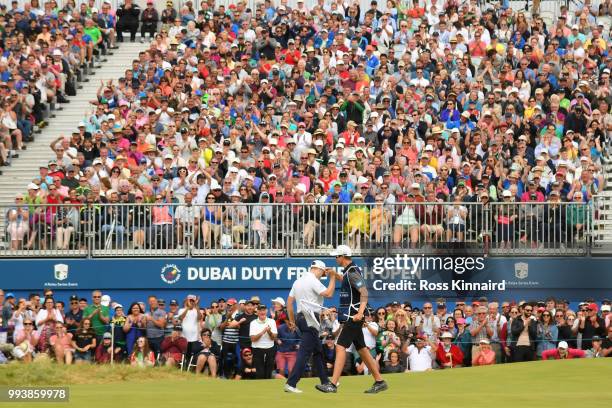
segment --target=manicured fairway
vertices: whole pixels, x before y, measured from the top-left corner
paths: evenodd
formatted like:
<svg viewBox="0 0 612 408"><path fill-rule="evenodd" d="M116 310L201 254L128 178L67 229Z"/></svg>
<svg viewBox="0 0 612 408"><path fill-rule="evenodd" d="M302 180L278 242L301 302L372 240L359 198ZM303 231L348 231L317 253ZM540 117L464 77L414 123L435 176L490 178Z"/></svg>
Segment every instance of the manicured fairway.
<svg viewBox="0 0 612 408"><path fill-rule="evenodd" d="M69 385L60 381L70 382L70 402L51 405L91 408L98 407L145 408L198 407L219 408L223 407L342 408L371 407L380 408L401 407L494 407L540 408L545 407L610 407L612 403L612 359L578 360L540 362L417 373L386 375L390 390L377 395L366 395L362 392L371 385L371 377L342 377L338 394L322 394L315 390L316 379L305 379L298 385L305 392L299 396L282 392L283 380L251 381L212 380L163 369L138 370L127 367L59 367L55 365L0 366L0 385ZM31 407L35 405L13 403L0 405L14 407Z"/></svg>

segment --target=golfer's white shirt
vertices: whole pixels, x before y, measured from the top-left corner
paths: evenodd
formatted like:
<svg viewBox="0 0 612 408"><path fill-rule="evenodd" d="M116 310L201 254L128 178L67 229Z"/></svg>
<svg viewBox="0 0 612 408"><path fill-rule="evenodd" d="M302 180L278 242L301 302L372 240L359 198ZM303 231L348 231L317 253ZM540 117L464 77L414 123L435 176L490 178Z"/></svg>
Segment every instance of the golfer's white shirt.
<svg viewBox="0 0 612 408"><path fill-rule="evenodd" d="M369 349L373 349L376 345L376 336L375 336L369 331L367 327L363 327L364 340L366 345ZM379 325L375 322L370 322L366 324L377 331L379 330Z"/></svg>
<svg viewBox="0 0 612 408"><path fill-rule="evenodd" d="M263 331L267 326L271 328L272 333L277 334L277 330L276 323L272 318L266 318L264 322L257 318L250 323L249 334L251 336L257 335ZM252 348L266 349L270 348L274 346L274 342L268 333L266 333L260 337L259 340L252 342Z"/></svg>
<svg viewBox="0 0 612 408"><path fill-rule="evenodd" d="M424 347L419 351L415 345L410 345L408 349L409 353L408 359L410 371L424 371L432 368L432 363L431 348L429 345Z"/></svg>
<svg viewBox="0 0 612 408"><path fill-rule="evenodd" d="M318 305L322 306L324 299L320 294L326 290L326 288L316 276L311 272L306 272L299 279L294 282L291 290L289 296L295 298L297 305L297 312L311 311L316 313L320 313L320 308L318 309L313 305Z"/></svg>

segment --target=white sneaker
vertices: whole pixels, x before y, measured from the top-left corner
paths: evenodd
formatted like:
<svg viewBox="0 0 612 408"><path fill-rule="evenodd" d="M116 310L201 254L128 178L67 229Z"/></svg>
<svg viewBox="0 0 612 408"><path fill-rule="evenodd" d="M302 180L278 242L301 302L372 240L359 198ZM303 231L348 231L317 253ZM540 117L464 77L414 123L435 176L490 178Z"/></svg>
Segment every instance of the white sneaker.
<svg viewBox="0 0 612 408"><path fill-rule="evenodd" d="M303 391L295 387L290 386L289 384L285 384L284 387L284 391L290 393L297 393L295 394L303 393Z"/></svg>

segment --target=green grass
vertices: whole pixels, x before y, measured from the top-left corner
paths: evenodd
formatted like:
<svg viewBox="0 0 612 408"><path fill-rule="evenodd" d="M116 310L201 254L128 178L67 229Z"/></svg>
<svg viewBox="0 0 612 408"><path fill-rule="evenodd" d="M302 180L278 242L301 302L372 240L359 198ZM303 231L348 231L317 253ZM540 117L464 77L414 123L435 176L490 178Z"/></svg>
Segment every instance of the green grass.
<svg viewBox="0 0 612 408"><path fill-rule="evenodd" d="M0 385L70 385L70 403L52 405L90 408L115 406L137 408L204 406L214 408L235 407L256 408L305 408L330 406L334 408L357 408L373 402L372 408L411 407L495 407L536 408L549 407L609 407L612 400L612 389L609 385L612 372L612 361L608 359L576 360L539 362L416 373L385 375L391 389L378 395L364 395L363 391L372 384L371 377L342 377L338 394L325 395L315 390L316 379L304 379L298 385L305 392L299 396L282 392L283 380L243 381L213 380L163 369L136 369L129 367L66 367L36 364L27 367L19 365L0 366ZM34 405L10 403L10 407L31 407Z"/></svg>

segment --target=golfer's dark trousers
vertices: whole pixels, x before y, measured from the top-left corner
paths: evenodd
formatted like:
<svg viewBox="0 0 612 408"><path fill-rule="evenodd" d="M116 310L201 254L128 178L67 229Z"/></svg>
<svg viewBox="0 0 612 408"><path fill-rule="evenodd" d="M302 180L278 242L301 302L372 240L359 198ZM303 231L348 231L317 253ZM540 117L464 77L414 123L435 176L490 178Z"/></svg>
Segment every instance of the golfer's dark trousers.
<svg viewBox="0 0 612 408"><path fill-rule="evenodd" d="M534 351L532 347L530 346L516 346L512 355L512 361L515 362L533 361L534 359Z"/></svg>
<svg viewBox="0 0 612 408"><path fill-rule="evenodd" d="M266 349L262 348L252 348L254 365L256 369L256 375L258 379L270 379L275 365L275 346Z"/></svg>
<svg viewBox="0 0 612 408"><path fill-rule="evenodd" d="M329 383L329 379L323 363L322 343L319 337L319 332L315 329L308 326L302 312L297 315L296 325L301 333L299 348L296 362L286 384L295 387L303 374L307 363L311 355L313 356L313 366L320 378L321 384Z"/></svg>

